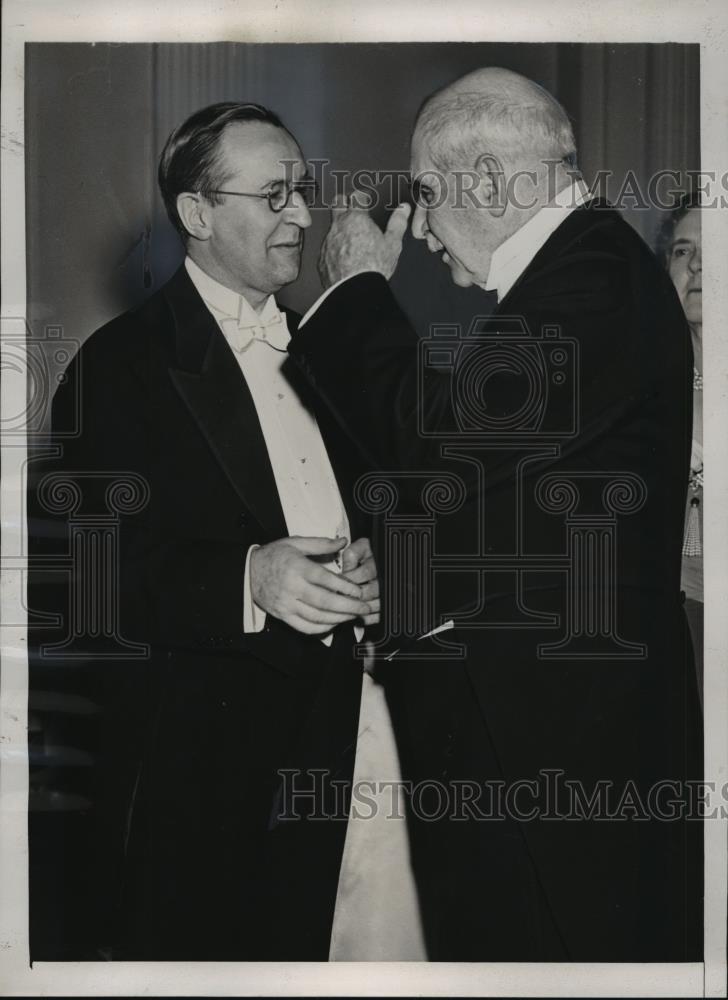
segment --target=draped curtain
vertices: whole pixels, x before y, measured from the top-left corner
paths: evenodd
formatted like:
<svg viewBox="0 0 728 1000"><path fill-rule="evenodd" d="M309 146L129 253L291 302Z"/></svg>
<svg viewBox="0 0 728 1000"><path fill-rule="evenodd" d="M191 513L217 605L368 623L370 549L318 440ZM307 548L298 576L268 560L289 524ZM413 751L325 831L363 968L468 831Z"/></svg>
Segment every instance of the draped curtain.
<svg viewBox="0 0 728 1000"><path fill-rule="evenodd" d="M616 197L630 169L644 190L651 175L659 169L699 169L699 47L695 45L506 43L330 44L40 44L28 45L26 66L28 271L29 317L33 337L43 338L46 326L63 327L64 335L81 340L114 315L139 302L165 281L182 259L181 246L166 218L156 185L156 162L168 132L192 111L218 100L258 101L277 111L299 140L307 156L328 160L334 170L406 171L411 123L424 96L465 72L485 64L505 66L532 77L557 96L573 119L581 166L588 181L600 170L610 171L607 194ZM286 304L303 311L321 291L315 269L316 253L327 224L327 212L315 212L300 280L281 296ZM422 277L412 294L455 296L444 267L422 259ZM639 209L626 199L625 216L646 239L651 240L660 214L653 208Z"/></svg>

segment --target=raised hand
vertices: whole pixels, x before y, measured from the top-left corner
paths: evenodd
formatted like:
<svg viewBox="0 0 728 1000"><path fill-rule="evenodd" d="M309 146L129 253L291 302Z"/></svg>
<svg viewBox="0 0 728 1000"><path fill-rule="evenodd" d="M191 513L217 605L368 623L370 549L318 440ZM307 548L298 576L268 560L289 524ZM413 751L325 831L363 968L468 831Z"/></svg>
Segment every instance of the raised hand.
<svg viewBox="0 0 728 1000"><path fill-rule="evenodd" d="M377 271L389 279L394 272L402 249L402 241L407 228L410 211L410 205L400 204L391 215L384 233L370 217L367 211L353 204L332 208L332 223L322 245L318 266L322 284L327 288L339 281L361 271Z"/></svg>
<svg viewBox="0 0 728 1000"><path fill-rule="evenodd" d="M362 589L362 599L368 602L371 608L371 613L362 617L365 625L377 624L380 619L380 595L377 568L368 538L360 538L347 547L342 554L342 575L351 582L360 585Z"/></svg>
<svg viewBox="0 0 728 1000"><path fill-rule="evenodd" d="M335 573L321 564L320 559L328 555L333 558L346 544L346 539L292 536L272 542L253 551L250 561L250 578L252 598L258 606L302 633L314 635L330 632L339 623L359 618L366 620L373 612L372 604L362 598L363 587L349 579L343 574Z"/></svg>

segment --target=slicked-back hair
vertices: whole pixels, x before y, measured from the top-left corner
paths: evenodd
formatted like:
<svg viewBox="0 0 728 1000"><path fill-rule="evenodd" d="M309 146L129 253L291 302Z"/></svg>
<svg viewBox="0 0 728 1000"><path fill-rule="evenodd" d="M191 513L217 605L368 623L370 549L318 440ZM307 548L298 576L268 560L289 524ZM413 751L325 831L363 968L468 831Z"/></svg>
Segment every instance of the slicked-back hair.
<svg viewBox="0 0 728 1000"><path fill-rule="evenodd" d="M286 130L277 114L256 103L221 102L206 107L196 112L173 130L166 142L159 161L158 182L169 218L185 243L190 237L177 211L177 199L183 192L199 192L215 205L222 199L211 191L224 187L227 179L220 163L219 146L222 135L228 125L238 122L262 122Z"/></svg>

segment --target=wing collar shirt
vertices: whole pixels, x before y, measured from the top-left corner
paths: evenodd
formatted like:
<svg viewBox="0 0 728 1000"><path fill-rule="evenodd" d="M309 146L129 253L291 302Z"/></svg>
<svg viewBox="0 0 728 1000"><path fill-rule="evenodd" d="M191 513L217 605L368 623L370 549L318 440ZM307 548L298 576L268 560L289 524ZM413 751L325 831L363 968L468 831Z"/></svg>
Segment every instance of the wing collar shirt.
<svg viewBox="0 0 728 1000"><path fill-rule="evenodd" d="M484 286L487 291L495 291L500 302L510 290L549 238L575 209L590 198L589 188L579 179L562 190L494 251L491 261L488 277Z"/></svg>
<svg viewBox="0 0 728 1000"><path fill-rule="evenodd" d="M271 294L258 314L242 295L220 284L187 257L184 264L189 276L230 346L253 398L274 476L289 536L350 537L349 523L330 461L314 415L304 405L282 371L288 357L287 346L290 339L285 314L280 311ZM250 584L250 557L256 546L251 546L247 555L244 574L243 628L245 632L259 632L265 627L266 612L253 602ZM340 564L333 559L326 567L339 572ZM363 631L358 626L355 630L360 642ZM328 634L323 640L329 645L333 638Z"/></svg>

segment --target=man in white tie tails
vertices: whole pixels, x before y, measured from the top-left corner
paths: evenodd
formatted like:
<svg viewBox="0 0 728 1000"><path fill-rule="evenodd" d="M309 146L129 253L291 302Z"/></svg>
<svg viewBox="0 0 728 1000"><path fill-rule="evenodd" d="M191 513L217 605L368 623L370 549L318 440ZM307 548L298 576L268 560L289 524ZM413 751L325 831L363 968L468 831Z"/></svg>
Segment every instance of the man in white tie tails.
<svg viewBox="0 0 728 1000"><path fill-rule="evenodd" d="M443 313L433 314L432 354L427 354L389 288L410 209L395 209L384 232L356 205L336 212L319 261L327 291L302 323L289 351L356 443L380 469L457 474L467 497L447 525L449 550L435 537L431 551L468 554L435 581L436 598L423 627L454 621L448 640L462 643L458 656L404 661L389 674L406 711L402 757L413 782L436 783L446 807L437 816L412 808L410 831L430 961L695 962L702 958L702 831L693 814L618 808L619 795L649 803L662 782L684 790L702 778L701 716L689 635L680 593L681 550L691 447L692 358L689 333L677 297L656 257L614 208L589 194L576 171L576 145L569 116L538 83L499 67L484 67L446 86L422 103L410 145L415 202L411 231L446 265L455 284L495 291L499 303L487 320L468 331L438 328ZM583 810L569 789L591 797L601 787L615 790L612 810ZM527 785L534 792L528 807L497 808L498 788L511 794ZM424 603L433 579L423 572L399 598ZM610 542L583 542L576 539L583 527L609 524ZM387 584L385 627L397 578L383 559L379 568ZM545 782L549 771L565 779L553 796ZM454 805L465 788L474 797L458 816Z"/></svg>
<svg viewBox="0 0 728 1000"><path fill-rule="evenodd" d="M32 958L168 960L328 960L347 815L315 781L317 772L351 782L362 686L362 665L353 648L380 613L376 567L351 493L360 462L333 421L317 413L317 402L288 358L287 344L299 318L277 306L274 295L298 276L312 188L298 144L276 116L259 105L226 103L199 110L171 134L160 159L159 182L167 210L185 245L186 259L174 277L139 308L114 319L91 337L73 361L54 402L53 429L63 453L37 473L81 477L86 510L103 513L109 472L147 484L144 508L121 518L118 570L118 634L150 649L145 660L95 661L92 647L74 688L99 706L85 796L90 803L69 855L63 843L46 843L40 825L31 820L31 878ZM50 852L67 875L68 893L47 912L63 912L63 931L45 919L44 883L33 875L33 863ZM31 686L53 686L40 650L31 667ZM80 413L80 433L70 441L59 437ZM293 777L294 803L287 802L282 772ZM40 501L32 525L53 520Z"/></svg>

